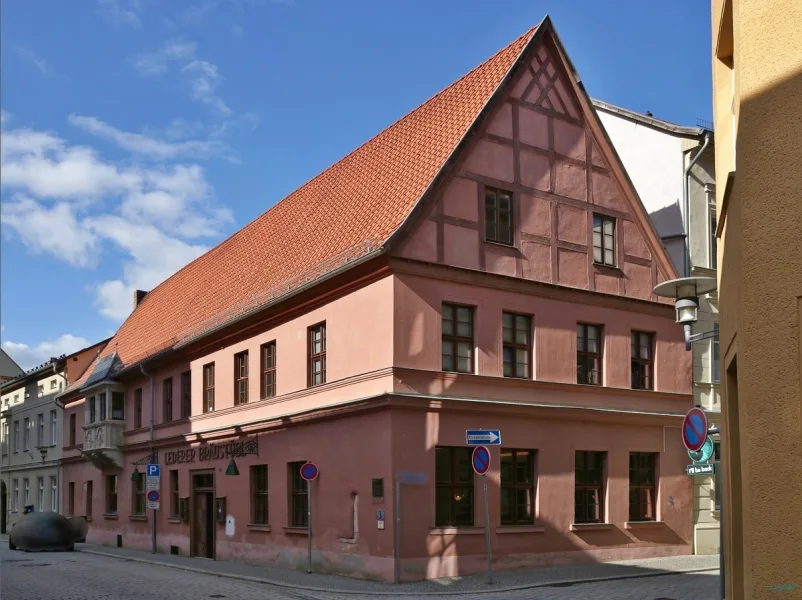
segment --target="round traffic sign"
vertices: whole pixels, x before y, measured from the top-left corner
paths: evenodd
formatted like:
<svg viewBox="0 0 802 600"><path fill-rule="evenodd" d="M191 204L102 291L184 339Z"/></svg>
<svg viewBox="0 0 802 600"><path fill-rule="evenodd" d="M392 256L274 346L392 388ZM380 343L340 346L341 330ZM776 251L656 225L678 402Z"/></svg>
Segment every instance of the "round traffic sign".
<svg viewBox="0 0 802 600"><path fill-rule="evenodd" d="M713 439L708 435L702 447L699 451L688 451L688 454L692 461L696 463L706 463L713 455L715 451L715 444Z"/></svg>
<svg viewBox="0 0 802 600"><path fill-rule="evenodd" d="M300 470L300 474L303 479L307 481L311 481L317 478L319 474L319 471L317 467L314 463L309 462L302 465Z"/></svg>
<svg viewBox="0 0 802 600"><path fill-rule="evenodd" d="M478 446L473 450L472 457L472 466L476 473L480 475L484 475L488 472L490 465L490 457L489 450L483 446Z"/></svg>
<svg viewBox="0 0 802 600"><path fill-rule="evenodd" d="M156 490L151 490L147 492L147 500L150 502L158 502L160 499L160 492Z"/></svg>
<svg viewBox="0 0 802 600"><path fill-rule="evenodd" d="M684 418L682 426L682 435L683 443L689 451L696 452L700 450L704 445L708 435L708 427L707 416L701 408L695 407L688 411Z"/></svg>

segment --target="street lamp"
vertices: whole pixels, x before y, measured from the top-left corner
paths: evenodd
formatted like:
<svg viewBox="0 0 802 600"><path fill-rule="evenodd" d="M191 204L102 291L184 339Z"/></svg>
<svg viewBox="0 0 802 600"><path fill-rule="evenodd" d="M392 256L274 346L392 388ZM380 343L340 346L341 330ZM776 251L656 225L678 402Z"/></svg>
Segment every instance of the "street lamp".
<svg viewBox="0 0 802 600"><path fill-rule="evenodd" d="M717 283L715 278L707 277L685 277L661 283L653 288L653 292L657 297L671 298L675 299L676 322L683 325L686 351L690 351L694 342L717 338L719 333L717 329L695 334L691 333L693 325L698 319L699 296L711 293L717 290ZM720 592L721 598L725 599L725 574L723 533L724 517L724 500L722 489L720 508ZM713 426L708 429L708 435L720 434L720 428Z"/></svg>

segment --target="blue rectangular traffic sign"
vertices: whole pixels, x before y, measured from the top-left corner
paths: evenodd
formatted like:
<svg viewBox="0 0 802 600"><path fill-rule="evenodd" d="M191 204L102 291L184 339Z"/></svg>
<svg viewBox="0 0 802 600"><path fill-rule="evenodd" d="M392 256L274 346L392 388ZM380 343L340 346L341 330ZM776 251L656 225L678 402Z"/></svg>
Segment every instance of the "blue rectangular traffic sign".
<svg viewBox="0 0 802 600"><path fill-rule="evenodd" d="M501 434L500 430L466 430L466 441L467 445L477 446L480 445L501 445Z"/></svg>
<svg viewBox="0 0 802 600"><path fill-rule="evenodd" d="M148 464L146 469L146 473L147 477L160 477L160 465L156 464Z"/></svg>

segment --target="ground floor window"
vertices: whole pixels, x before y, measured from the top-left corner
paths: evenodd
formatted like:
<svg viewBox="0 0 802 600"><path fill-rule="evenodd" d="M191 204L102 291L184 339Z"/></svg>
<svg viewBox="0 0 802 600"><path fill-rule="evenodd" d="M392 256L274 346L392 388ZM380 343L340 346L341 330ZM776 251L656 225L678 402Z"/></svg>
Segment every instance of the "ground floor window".
<svg viewBox="0 0 802 600"><path fill-rule="evenodd" d="M85 485L85 515L88 519L92 517L93 489L93 480L88 480Z"/></svg>
<svg viewBox="0 0 802 600"><path fill-rule="evenodd" d="M267 525L269 522L268 495L268 465L257 465L251 467L251 499L252 513L251 520L252 524Z"/></svg>
<svg viewBox="0 0 802 600"><path fill-rule="evenodd" d="M437 447L435 451L436 492L435 521L435 526L472 526L474 522L474 498L473 469L471 463L471 449L467 447Z"/></svg>
<svg viewBox="0 0 802 600"><path fill-rule="evenodd" d="M75 486L74 482L69 482L68 487L68 512L70 516L74 516L75 512Z"/></svg>
<svg viewBox="0 0 802 600"><path fill-rule="evenodd" d="M290 485L290 527L308 527L308 482L301 477L300 470L307 461L301 461L288 464Z"/></svg>
<svg viewBox="0 0 802 600"><path fill-rule="evenodd" d="M118 476L112 474L106 476L106 501L105 514L116 514L118 511Z"/></svg>
<svg viewBox="0 0 802 600"><path fill-rule="evenodd" d="M170 495L170 516L173 518L180 518L180 507L178 470L171 470L169 473Z"/></svg>
<svg viewBox="0 0 802 600"><path fill-rule="evenodd" d="M605 515L604 506L604 472L605 452L597 452L577 451L575 457L575 523L599 523L604 522Z"/></svg>
<svg viewBox="0 0 802 600"><path fill-rule="evenodd" d="M132 515L140 516L145 515L146 511L145 490L145 477L141 476L136 481L132 481Z"/></svg>
<svg viewBox="0 0 802 600"><path fill-rule="evenodd" d="M44 477L38 477L38 499L37 510L40 512L44 512L44 507L45 503L44 500L45 492L45 488Z"/></svg>
<svg viewBox="0 0 802 600"><path fill-rule="evenodd" d="M51 511L58 512L58 491L57 478L53 476L50 477L51 491Z"/></svg>
<svg viewBox="0 0 802 600"><path fill-rule="evenodd" d="M535 520L535 497L536 489L535 450L519 450L503 448L501 452L500 464L501 478L501 525L518 525L533 524Z"/></svg>
<svg viewBox="0 0 802 600"><path fill-rule="evenodd" d="M652 453L630 453L629 476L629 521L656 521L656 455Z"/></svg>

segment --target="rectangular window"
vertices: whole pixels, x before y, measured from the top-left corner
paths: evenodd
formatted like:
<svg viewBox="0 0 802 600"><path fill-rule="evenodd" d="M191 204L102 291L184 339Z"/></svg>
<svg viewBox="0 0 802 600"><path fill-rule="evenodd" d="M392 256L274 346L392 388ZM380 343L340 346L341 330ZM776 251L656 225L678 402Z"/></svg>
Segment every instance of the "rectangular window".
<svg viewBox="0 0 802 600"><path fill-rule="evenodd" d="M213 412L215 403L215 367L214 362L203 366L204 398L203 412L206 413Z"/></svg>
<svg viewBox="0 0 802 600"><path fill-rule="evenodd" d="M25 418L23 425L23 450L27 452L30 448L30 431L31 427L29 418Z"/></svg>
<svg viewBox="0 0 802 600"><path fill-rule="evenodd" d="M37 447L41 447L44 445L45 435L45 426L44 413L39 413L37 416Z"/></svg>
<svg viewBox="0 0 802 600"><path fill-rule="evenodd" d="M105 514L116 514L118 511L118 476L111 474L106 476L106 499Z"/></svg>
<svg viewBox="0 0 802 600"><path fill-rule="evenodd" d="M12 508L15 512L19 510L19 481L15 478L13 481L12 489L13 493L12 500Z"/></svg>
<svg viewBox="0 0 802 600"><path fill-rule="evenodd" d="M577 451L575 457L575 523L599 523L604 522L604 464L605 452L595 452Z"/></svg>
<svg viewBox="0 0 802 600"><path fill-rule="evenodd" d="M173 381L171 376L163 381L163 422L169 422L173 420Z"/></svg>
<svg viewBox="0 0 802 600"><path fill-rule="evenodd" d="M474 373L474 345L473 332L474 308L449 304L442 304L442 370L449 372Z"/></svg>
<svg viewBox="0 0 802 600"><path fill-rule="evenodd" d="M171 470L169 472L170 506L169 504L170 513L169 513L172 518L180 518L179 480L178 475L179 475L177 470Z"/></svg>
<svg viewBox="0 0 802 600"><path fill-rule="evenodd" d="M303 479L300 474L300 470L306 461L288 463L291 496L290 501L290 527L308 527L308 482Z"/></svg>
<svg viewBox="0 0 802 600"><path fill-rule="evenodd" d="M146 477L140 476L136 482L132 481L132 515L139 516L145 515L146 511L146 499L145 497L146 493L145 489L146 481Z"/></svg>
<svg viewBox="0 0 802 600"><path fill-rule="evenodd" d="M51 491L51 511L58 512L58 493L57 478L53 476L50 477Z"/></svg>
<svg viewBox="0 0 802 600"><path fill-rule="evenodd" d="M38 385L38 396L40 396L44 395L44 385L40 385L42 384Z"/></svg>
<svg viewBox="0 0 802 600"><path fill-rule="evenodd" d="M715 270L717 269L717 236L716 238L717 221L716 206L712 204L709 208L710 220L710 232L709 261L709 268Z"/></svg>
<svg viewBox="0 0 802 600"><path fill-rule="evenodd" d="M503 317L503 377L531 378L532 346L531 317L529 316L504 312Z"/></svg>
<svg viewBox="0 0 802 600"><path fill-rule="evenodd" d="M629 521L656 521L656 455L652 453L630 453L629 466Z"/></svg>
<svg viewBox="0 0 802 600"><path fill-rule="evenodd" d="M535 518L536 473L535 468L535 450L526 450L501 449L500 469L501 473L501 525L521 525L534 524Z"/></svg>
<svg viewBox="0 0 802 600"><path fill-rule="evenodd" d="M50 389L56 389L58 384L57 383L55 379L52 379L50 383Z"/></svg>
<svg viewBox="0 0 802 600"><path fill-rule="evenodd" d="M54 447L57 443L57 436L58 426L57 411L53 409L50 413L50 426L51 434L50 445Z"/></svg>
<svg viewBox="0 0 802 600"><path fill-rule="evenodd" d="M88 480L85 485L85 515L88 519L92 517L93 499L93 480Z"/></svg>
<svg viewBox="0 0 802 600"><path fill-rule="evenodd" d="M23 478L23 508L27 507L30 502L30 480L27 478Z"/></svg>
<svg viewBox="0 0 802 600"><path fill-rule="evenodd" d="M235 406L248 403L248 351L238 353L234 357L234 376L235 380L234 403Z"/></svg>
<svg viewBox="0 0 802 600"><path fill-rule="evenodd" d="M69 482L68 487L68 512L70 516L74 516L75 512L75 486L74 482Z"/></svg>
<svg viewBox="0 0 802 600"><path fill-rule="evenodd" d="M143 424L142 419L142 388L139 388L134 391L134 429L138 429L142 427Z"/></svg>
<svg viewBox="0 0 802 600"><path fill-rule="evenodd" d="M37 510L40 512L44 512L44 504L45 488L44 477L38 477L38 497Z"/></svg>
<svg viewBox="0 0 802 600"><path fill-rule="evenodd" d="M251 467L251 488L252 524L269 525L268 481L268 465L257 465Z"/></svg>
<svg viewBox="0 0 802 600"><path fill-rule="evenodd" d="M712 363L711 367L712 373L712 379L713 383L720 383L720 356L719 327L719 323L714 323L713 327L715 335L711 341L711 345Z"/></svg>
<svg viewBox="0 0 802 600"><path fill-rule="evenodd" d="M607 266L615 266L615 229L616 223L613 217L596 214L593 215L593 231L594 263L601 264Z"/></svg>
<svg viewBox="0 0 802 600"><path fill-rule="evenodd" d="M276 375L277 365L276 342L273 341L261 346L261 361L262 379L261 398L270 398L276 396Z"/></svg>
<svg viewBox="0 0 802 600"><path fill-rule="evenodd" d="M88 399L89 411L89 424L95 423L96 418L96 405L94 396L90 396Z"/></svg>
<svg viewBox="0 0 802 600"><path fill-rule="evenodd" d="M191 415L191 371L187 371L181 374L181 392L182 396L181 407L181 418L189 418Z"/></svg>
<svg viewBox="0 0 802 600"><path fill-rule="evenodd" d="M113 391L111 394L111 420L125 420L125 393L121 391Z"/></svg>
<svg viewBox="0 0 802 600"><path fill-rule="evenodd" d="M492 188L485 188L485 215L486 241L495 242L509 245L513 245L513 209L512 194L509 192Z"/></svg>
<svg viewBox="0 0 802 600"><path fill-rule="evenodd" d="M69 442L71 446L76 445L76 414L72 413L69 418Z"/></svg>
<svg viewBox="0 0 802 600"><path fill-rule="evenodd" d="M474 486L473 469L471 463L471 449L467 447L437 447L435 452L436 488L435 525L439 527L452 526L472 526L474 522Z"/></svg>
<svg viewBox="0 0 802 600"><path fill-rule="evenodd" d="M602 327L597 325L577 324L577 383L591 385L601 385L602 377Z"/></svg>
<svg viewBox="0 0 802 600"><path fill-rule="evenodd" d="M654 337L652 333L633 331L631 333L631 381L632 389L650 390L654 390L654 381L653 377L654 359L653 355L654 349Z"/></svg>
<svg viewBox="0 0 802 600"><path fill-rule="evenodd" d="M308 350L309 362L309 373L308 378L310 386L320 385L326 382L326 324L322 323L309 328L309 346Z"/></svg>
<svg viewBox="0 0 802 600"><path fill-rule="evenodd" d="M3 455L8 454L10 444L9 435L9 423L5 422L3 425L3 436L2 451Z"/></svg>
<svg viewBox="0 0 802 600"><path fill-rule="evenodd" d="M20 424L18 420L14 420L14 433L13 448L13 452L16 453L19 451L20 439Z"/></svg>
<svg viewBox="0 0 802 600"><path fill-rule="evenodd" d="M107 396L105 392L99 394L99 421L105 421L107 417Z"/></svg>

